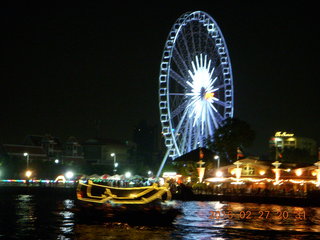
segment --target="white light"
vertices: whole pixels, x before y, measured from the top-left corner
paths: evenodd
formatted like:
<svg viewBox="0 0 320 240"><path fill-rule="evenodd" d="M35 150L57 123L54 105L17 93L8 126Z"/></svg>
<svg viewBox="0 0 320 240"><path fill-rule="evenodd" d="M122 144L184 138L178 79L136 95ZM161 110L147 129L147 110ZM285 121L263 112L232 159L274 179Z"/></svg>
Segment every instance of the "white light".
<svg viewBox="0 0 320 240"><path fill-rule="evenodd" d="M126 172L125 175L126 178L130 178L131 176L131 172Z"/></svg>
<svg viewBox="0 0 320 240"><path fill-rule="evenodd" d="M163 174L163 178L167 178L167 177L171 178L175 178L177 174L176 172L164 172Z"/></svg>
<svg viewBox="0 0 320 240"><path fill-rule="evenodd" d="M149 170L148 173L148 175L151 175L152 173L153 172Z"/></svg>
<svg viewBox="0 0 320 240"><path fill-rule="evenodd" d="M31 177L32 173L32 171L28 170L27 170L25 175L26 175L27 178Z"/></svg>
<svg viewBox="0 0 320 240"><path fill-rule="evenodd" d="M223 175L224 174L220 171L217 171L216 173L216 177L222 177Z"/></svg>
<svg viewBox="0 0 320 240"><path fill-rule="evenodd" d="M119 164L117 162L114 164L115 168L117 168Z"/></svg>
<svg viewBox="0 0 320 240"><path fill-rule="evenodd" d="M219 159L219 157L220 156L216 155L214 157L215 160Z"/></svg>
<svg viewBox="0 0 320 240"><path fill-rule="evenodd" d="M58 164L59 162L59 160L57 159L55 159L55 163Z"/></svg>
<svg viewBox="0 0 320 240"><path fill-rule="evenodd" d="M68 173L67 171L65 175L67 179L69 179L73 178L74 174L72 171L68 171Z"/></svg>
<svg viewBox="0 0 320 240"><path fill-rule="evenodd" d="M113 157L115 156L115 153L111 153L110 156Z"/></svg>
<svg viewBox="0 0 320 240"><path fill-rule="evenodd" d="M212 80L212 76L215 69L211 65L211 60L207 61L207 55L200 54L200 56L196 56L194 61L191 62L192 66L192 70L188 70L189 74L193 81L191 82L187 81L187 83L191 88L191 93L187 93L187 95L192 96L190 104L186 107L190 109L188 112L189 118L193 118L193 127L197 122L201 122L201 128L202 134L205 130L205 123L209 121L208 118L208 114L212 119L213 123L217 129L218 125L214 116L213 111L215 112L219 111L213 105L214 101L221 102L215 95L215 92L219 90L219 88L213 86L218 77L216 77ZM210 133L212 135L212 129Z"/></svg>
<svg viewBox="0 0 320 240"><path fill-rule="evenodd" d="M30 155L26 152L22 154L24 155L22 156L26 156Z"/></svg>

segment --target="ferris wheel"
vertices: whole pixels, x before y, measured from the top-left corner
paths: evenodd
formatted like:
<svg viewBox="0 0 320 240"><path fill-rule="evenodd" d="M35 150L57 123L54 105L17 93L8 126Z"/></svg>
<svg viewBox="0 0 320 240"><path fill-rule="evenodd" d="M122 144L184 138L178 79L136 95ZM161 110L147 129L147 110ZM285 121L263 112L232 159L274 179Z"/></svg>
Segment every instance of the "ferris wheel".
<svg viewBox="0 0 320 240"><path fill-rule="evenodd" d="M217 24L210 15L202 11L184 13L175 23L172 27L165 44L160 67L159 86L159 97L160 119L162 126L162 133L164 137L167 151L158 173L159 175L165 162L168 157L175 158L193 150L199 147L205 147L210 140L212 140L215 130L221 126L223 120L233 116L233 84L231 64L226 44L221 31Z"/></svg>

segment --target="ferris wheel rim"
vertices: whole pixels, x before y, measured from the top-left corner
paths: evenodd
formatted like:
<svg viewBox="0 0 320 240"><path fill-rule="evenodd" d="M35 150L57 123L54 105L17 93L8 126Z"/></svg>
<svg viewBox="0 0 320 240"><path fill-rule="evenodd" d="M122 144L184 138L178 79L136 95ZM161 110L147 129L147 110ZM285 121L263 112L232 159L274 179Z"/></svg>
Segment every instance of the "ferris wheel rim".
<svg viewBox="0 0 320 240"><path fill-rule="evenodd" d="M160 118L162 126L162 132L165 137L166 145L169 150L173 148L177 153L175 154L179 156L182 154L180 151L175 134L173 131L174 128L172 120L172 112L169 93L170 75L170 69L172 61L173 56L173 52L175 48L176 41L183 27L189 22L193 20L200 22L202 21L203 26L207 25L208 26L212 26L217 35L221 39L225 52L225 56L228 66L230 78L229 79L231 87L230 93L231 95L231 101L227 108L231 109L228 116L232 117L234 109L233 108L233 83L232 68L228 50L224 37L218 25L215 21L210 15L205 12L201 11L196 11L192 12L188 12L180 16L177 20L173 25L169 33L169 35L166 41L162 57L160 68L160 75L159 79L160 85L159 96ZM162 86L164 82L167 87L165 91L164 88L161 88L161 84ZM166 101L163 101L165 95ZM164 111L166 114L161 115ZM213 39L215 37L210 37Z"/></svg>

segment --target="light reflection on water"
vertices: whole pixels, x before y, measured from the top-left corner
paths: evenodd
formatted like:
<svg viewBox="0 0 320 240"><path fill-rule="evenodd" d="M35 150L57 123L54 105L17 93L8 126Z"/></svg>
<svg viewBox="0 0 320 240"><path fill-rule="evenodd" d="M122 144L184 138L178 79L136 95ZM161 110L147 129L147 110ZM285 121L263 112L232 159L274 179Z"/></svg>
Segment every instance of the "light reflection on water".
<svg viewBox="0 0 320 240"><path fill-rule="evenodd" d="M183 214L177 217L171 226L130 226L124 223L86 223L77 219L77 209L73 199L66 199L62 196L16 195L2 195L0 199L0 239L57 239L61 240L72 239L87 240L92 239L96 240L117 239L146 239L150 240L183 239L189 240L220 239L285 239L296 240L308 238L320 239L320 208L309 207L305 208L263 204L220 202L186 202L176 201L175 205L183 210ZM218 219L209 219L213 216L211 211L216 212L234 212L234 217L222 217ZM274 216L267 219L259 218L262 213L267 211L273 212ZM239 214L242 210L245 213L250 211L250 219L240 219ZM275 212L288 213L288 218L284 220L276 217ZM294 213L299 213L305 211L306 219L295 218Z"/></svg>

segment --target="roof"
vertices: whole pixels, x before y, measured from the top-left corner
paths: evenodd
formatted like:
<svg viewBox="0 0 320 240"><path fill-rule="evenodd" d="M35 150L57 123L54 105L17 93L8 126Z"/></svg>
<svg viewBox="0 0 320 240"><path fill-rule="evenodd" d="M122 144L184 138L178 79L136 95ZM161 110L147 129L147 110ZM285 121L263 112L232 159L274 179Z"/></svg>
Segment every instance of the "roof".
<svg viewBox="0 0 320 240"><path fill-rule="evenodd" d="M122 141L113 139L101 138L91 138L93 139L89 139L82 143L82 145L119 145L123 146L127 144L126 143Z"/></svg>
<svg viewBox="0 0 320 240"><path fill-rule="evenodd" d="M31 156L46 156L46 152L44 150L41 146L20 145L12 144L3 144L2 146L5 152L9 155L24 156L22 155L26 152Z"/></svg>

